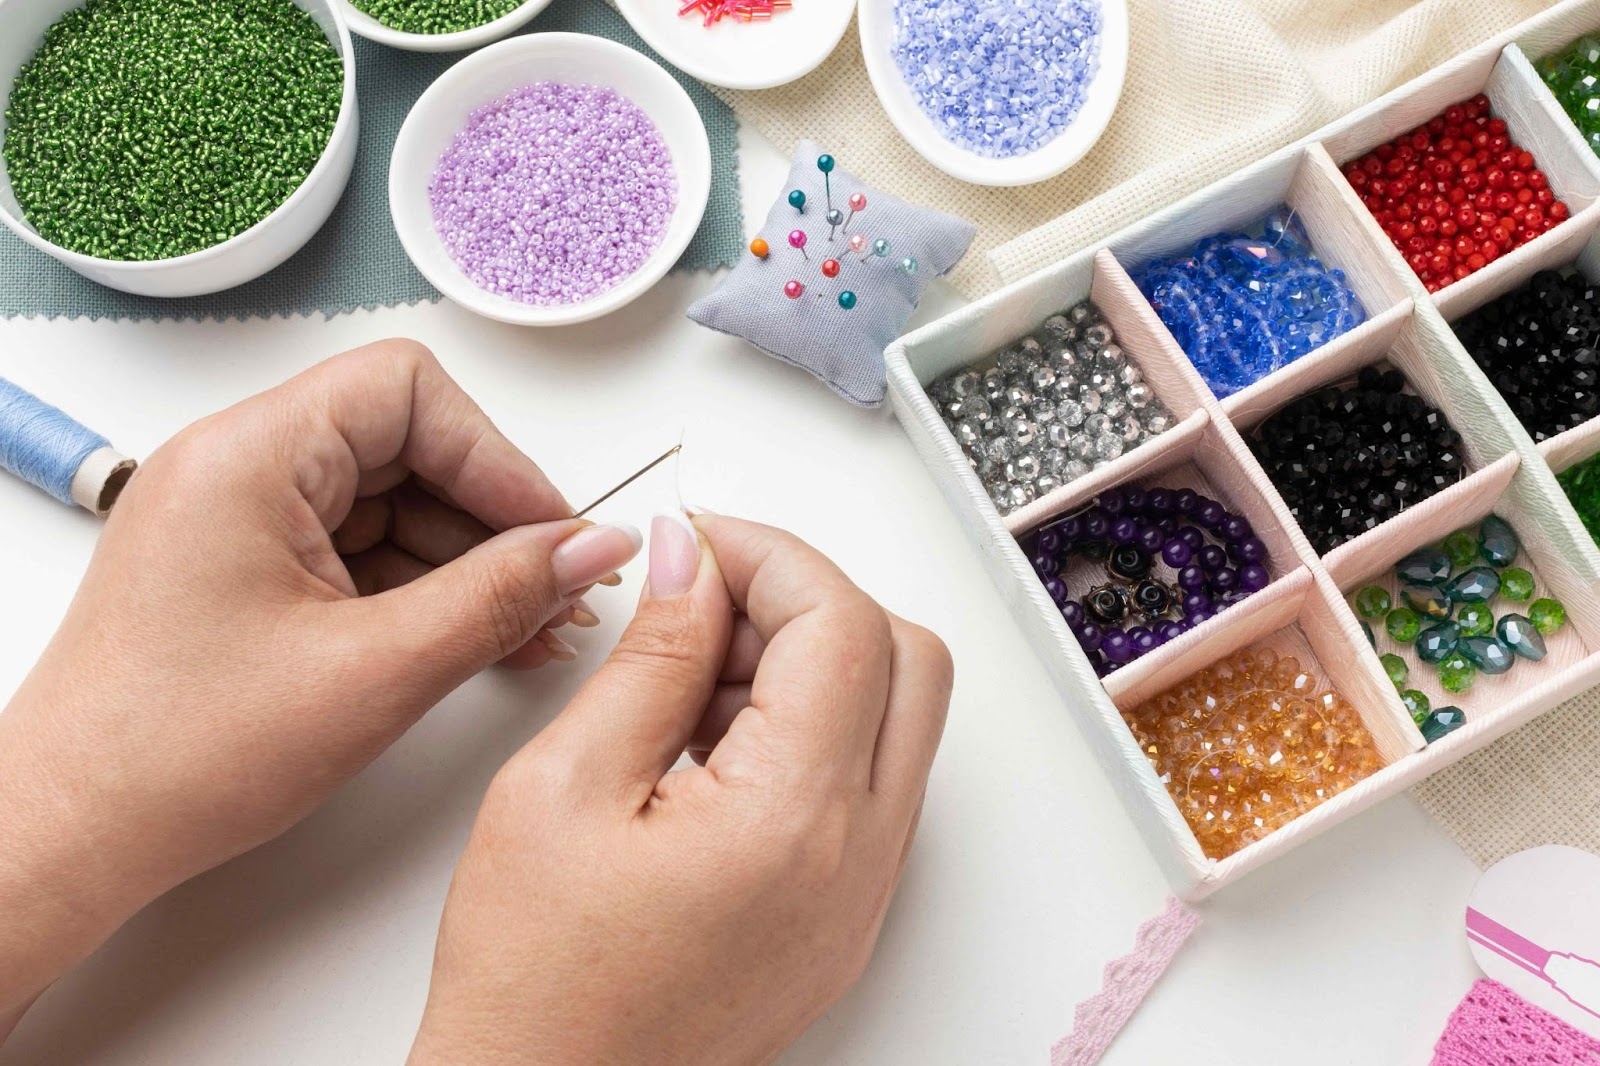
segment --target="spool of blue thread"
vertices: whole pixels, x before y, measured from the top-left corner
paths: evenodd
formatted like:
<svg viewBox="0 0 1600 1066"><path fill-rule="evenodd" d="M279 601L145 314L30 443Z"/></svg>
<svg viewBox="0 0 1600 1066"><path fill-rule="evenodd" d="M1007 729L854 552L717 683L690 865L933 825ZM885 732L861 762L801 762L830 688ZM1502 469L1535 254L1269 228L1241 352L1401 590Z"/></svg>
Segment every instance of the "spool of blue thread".
<svg viewBox="0 0 1600 1066"><path fill-rule="evenodd" d="M15 384L0 377L0 466L69 505L75 503L100 516L107 514L137 465L111 447L108 440Z"/></svg>

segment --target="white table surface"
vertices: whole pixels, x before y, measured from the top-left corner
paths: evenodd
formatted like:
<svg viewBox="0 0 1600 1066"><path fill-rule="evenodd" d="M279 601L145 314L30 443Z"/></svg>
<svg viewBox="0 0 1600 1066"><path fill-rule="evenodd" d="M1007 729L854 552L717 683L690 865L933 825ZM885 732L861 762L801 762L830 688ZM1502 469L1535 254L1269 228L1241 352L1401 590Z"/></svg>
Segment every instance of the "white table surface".
<svg viewBox="0 0 1600 1066"><path fill-rule="evenodd" d="M785 1064L1046 1064L1050 1045L1070 1028L1073 1005L1098 988L1102 963L1128 949L1136 925L1159 908L1167 888L1055 690L1005 611L957 523L892 416L852 408L802 373L688 321L682 310L716 279L675 275L611 318L566 330L534 331L496 325L444 304L321 318L198 324L0 320L0 370L142 456L187 422L279 382L328 354L391 334L417 337L576 501L597 494L688 430L681 474L686 501L788 527L827 552L885 605L940 632L958 663L953 705L910 867L866 979L789 1052ZM279 840L181 887L134 920L99 953L44 996L0 1054L0 1064L396 1064L404 1059L423 1002L441 901L485 784L501 762L552 717L612 644L636 595L643 565L635 562L622 589L599 591L603 627L579 635L580 661L525 677L491 672L464 686L314 816ZM1106 1057L1106 1063L1420 1063L1476 973L1461 935L1461 911L1477 870L1407 795L1348 822L1202 904L1205 924ZM0 695L19 684L67 604L93 546L99 523L9 478L0 478L0 569L8 586L0 614ZM765 143L745 138L745 215L759 219L784 178L784 160ZM674 492L670 473L612 500L605 517L643 524ZM936 290L918 318L950 309L955 298Z"/></svg>

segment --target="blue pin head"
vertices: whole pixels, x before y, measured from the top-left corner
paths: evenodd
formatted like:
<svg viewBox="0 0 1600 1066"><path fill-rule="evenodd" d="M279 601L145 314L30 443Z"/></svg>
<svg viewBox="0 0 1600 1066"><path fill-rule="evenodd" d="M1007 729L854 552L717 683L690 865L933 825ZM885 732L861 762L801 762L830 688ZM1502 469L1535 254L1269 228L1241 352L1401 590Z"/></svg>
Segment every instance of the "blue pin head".
<svg viewBox="0 0 1600 1066"><path fill-rule="evenodd" d="M788 202L798 211L803 209L807 199L805 193L799 189L794 189L788 193Z"/></svg>
<svg viewBox="0 0 1600 1066"><path fill-rule="evenodd" d="M818 170L827 175L832 172L835 166L835 160L830 154L823 154L818 157L817 164Z"/></svg>

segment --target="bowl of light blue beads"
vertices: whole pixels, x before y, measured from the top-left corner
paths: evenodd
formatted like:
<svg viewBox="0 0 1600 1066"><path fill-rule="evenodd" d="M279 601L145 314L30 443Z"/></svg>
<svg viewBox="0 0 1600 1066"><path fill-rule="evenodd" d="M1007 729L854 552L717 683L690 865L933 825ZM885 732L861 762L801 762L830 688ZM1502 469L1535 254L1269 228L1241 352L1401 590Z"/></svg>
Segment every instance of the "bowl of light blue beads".
<svg viewBox="0 0 1600 1066"><path fill-rule="evenodd" d="M959 180L987 186L1016 186L1036 183L1058 175L1082 158L1103 134L1120 97L1127 67L1129 22L1125 0L859 0L858 21L865 66L883 108L904 139L933 166Z"/></svg>

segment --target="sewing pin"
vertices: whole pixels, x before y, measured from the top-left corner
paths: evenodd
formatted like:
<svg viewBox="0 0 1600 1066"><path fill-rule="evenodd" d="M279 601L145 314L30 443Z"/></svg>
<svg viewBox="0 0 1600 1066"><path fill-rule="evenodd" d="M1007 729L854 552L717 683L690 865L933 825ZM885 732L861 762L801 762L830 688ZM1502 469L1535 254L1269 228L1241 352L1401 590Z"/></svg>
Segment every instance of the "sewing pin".
<svg viewBox="0 0 1600 1066"><path fill-rule="evenodd" d="M837 259L829 258L822 261L820 270L824 276L831 279L837 276L840 272L841 266Z"/></svg>
<svg viewBox="0 0 1600 1066"><path fill-rule="evenodd" d="M864 194L858 192L850 196L848 202L850 213L846 217L843 225L847 231L853 215L864 211L867 204L867 200Z"/></svg>
<svg viewBox="0 0 1600 1066"><path fill-rule="evenodd" d="M791 299L797 299L804 293L804 287L802 283L794 278L785 283L783 291L786 296Z"/></svg>
<svg viewBox="0 0 1600 1066"><path fill-rule="evenodd" d="M891 244L887 239L879 238L872 243L871 255L879 257L887 257L891 249ZM867 256L863 256L862 261L866 261Z"/></svg>
<svg viewBox="0 0 1600 1066"><path fill-rule="evenodd" d="M798 212L803 213L805 203L807 199L805 193L799 189L794 189L788 193L788 201Z"/></svg>
<svg viewBox="0 0 1600 1066"><path fill-rule="evenodd" d="M768 243L765 239L757 237L750 242L749 249L752 254L761 259L766 259L770 251Z"/></svg>
<svg viewBox="0 0 1600 1066"><path fill-rule="evenodd" d="M833 241L835 232L842 226L844 217L841 211L835 208L828 210L825 217L830 226L830 231L829 242Z"/></svg>
<svg viewBox="0 0 1600 1066"><path fill-rule="evenodd" d="M809 262L809 255L805 252L805 248L807 241L807 234L802 230L797 229L790 232L788 236L788 243L797 250L800 250L804 258Z"/></svg>
<svg viewBox="0 0 1600 1066"><path fill-rule="evenodd" d="M850 236L849 241L850 250L855 253L861 253L866 247L866 239L864 235L858 233Z"/></svg>
<svg viewBox="0 0 1600 1066"><path fill-rule="evenodd" d="M632 474L575 514L573 518L582 518L588 513L654 468L680 452L682 446L681 441Z"/></svg>
<svg viewBox="0 0 1600 1066"><path fill-rule="evenodd" d="M827 203L830 210L833 206L831 200L831 173L835 167L835 160L830 154L819 155L816 166L823 173L825 181L825 188Z"/></svg>
<svg viewBox="0 0 1600 1066"><path fill-rule="evenodd" d="M845 310L853 309L857 303L857 296L853 291L845 290L840 292L838 299L838 303L841 308Z"/></svg>

